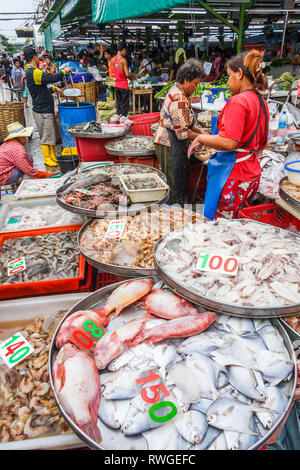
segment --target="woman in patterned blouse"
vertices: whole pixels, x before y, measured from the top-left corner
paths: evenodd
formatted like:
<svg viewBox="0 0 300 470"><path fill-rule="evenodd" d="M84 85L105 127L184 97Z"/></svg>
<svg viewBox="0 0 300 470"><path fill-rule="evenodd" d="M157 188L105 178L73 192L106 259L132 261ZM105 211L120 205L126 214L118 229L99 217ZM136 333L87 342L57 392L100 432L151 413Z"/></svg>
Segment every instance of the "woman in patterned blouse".
<svg viewBox="0 0 300 470"><path fill-rule="evenodd" d="M170 198L169 202L183 204L187 203L188 189L188 179L189 161L187 157L187 153L189 142L197 137L201 133L201 129L195 125L190 96L196 89L203 76L202 64L194 59L189 59L186 63L181 66L177 72L175 85L170 89L164 101L161 111L159 125L154 137L155 148L161 169L166 175L170 189Z"/></svg>

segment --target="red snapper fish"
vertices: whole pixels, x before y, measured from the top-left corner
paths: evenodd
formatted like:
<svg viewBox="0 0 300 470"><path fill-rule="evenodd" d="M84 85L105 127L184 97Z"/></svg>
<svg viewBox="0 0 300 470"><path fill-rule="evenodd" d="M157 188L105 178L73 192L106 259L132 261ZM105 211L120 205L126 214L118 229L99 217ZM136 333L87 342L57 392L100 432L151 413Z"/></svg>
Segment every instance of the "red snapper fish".
<svg viewBox="0 0 300 470"><path fill-rule="evenodd" d="M144 328L134 339L131 345L131 347L135 346L144 341L151 343L155 343L163 340L167 338L178 338L192 336L200 333L208 328L216 319L216 314L213 312L204 312L196 316L194 315L190 315L183 317L170 320L151 328Z"/></svg>
<svg viewBox="0 0 300 470"><path fill-rule="evenodd" d="M52 374L55 390L60 403L73 421L75 422L82 431L96 441L101 442L102 438L97 423L101 392L100 377L93 360L88 354L80 350L75 346L68 343L61 348L55 360L53 367Z"/></svg>
<svg viewBox="0 0 300 470"><path fill-rule="evenodd" d="M195 307L190 303L184 299L177 295L165 289L159 289L157 288L147 295L144 300L145 307L148 312L154 315L165 319L170 320L175 318L184 317L188 315L198 315L199 313Z"/></svg>
<svg viewBox="0 0 300 470"><path fill-rule="evenodd" d="M107 334L97 342L94 352L94 359L96 366L99 370L105 369L108 364L114 359L120 356L125 350L129 348L131 343L134 338L142 329L147 320L143 317L138 320L133 320L123 325L112 332Z"/></svg>
<svg viewBox="0 0 300 470"><path fill-rule="evenodd" d="M109 323L110 317L102 316L98 312L99 308L98 310L82 310L75 312L66 318L66 319L62 324L57 335L55 343L57 348L61 348L65 343L72 342L78 344L78 341L74 340L73 333L78 330L82 331L94 341L92 342L98 341L89 331L84 328L85 321L93 322L97 328L102 330ZM87 326L92 329L92 324Z"/></svg>
<svg viewBox="0 0 300 470"><path fill-rule="evenodd" d="M116 312L116 318L123 309L145 296L145 295L151 291L153 284L153 280L149 278L145 278L139 280L129 281L121 285L116 289L112 293L105 303L102 309L97 310L102 317L108 315L115 310Z"/></svg>

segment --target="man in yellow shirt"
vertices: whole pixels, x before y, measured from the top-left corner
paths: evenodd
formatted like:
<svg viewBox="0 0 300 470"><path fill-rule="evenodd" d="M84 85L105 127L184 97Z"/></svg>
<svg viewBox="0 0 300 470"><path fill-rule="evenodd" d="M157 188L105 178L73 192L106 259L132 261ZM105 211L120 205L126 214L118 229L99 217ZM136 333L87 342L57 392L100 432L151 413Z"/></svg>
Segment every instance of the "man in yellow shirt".
<svg viewBox="0 0 300 470"><path fill-rule="evenodd" d="M50 91L47 85L53 83L63 80L65 74L71 72L71 68L67 67L63 70L55 74L45 74L39 67L39 58L34 48L29 46L24 48L24 56L27 62L26 75L27 86L33 102L33 114L36 126L38 128L45 165L54 166L58 165L55 154L55 145L57 142L57 133L55 116L54 111L54 100L51 92L57 92L63 97L63 91L55 85Z"/></svg>

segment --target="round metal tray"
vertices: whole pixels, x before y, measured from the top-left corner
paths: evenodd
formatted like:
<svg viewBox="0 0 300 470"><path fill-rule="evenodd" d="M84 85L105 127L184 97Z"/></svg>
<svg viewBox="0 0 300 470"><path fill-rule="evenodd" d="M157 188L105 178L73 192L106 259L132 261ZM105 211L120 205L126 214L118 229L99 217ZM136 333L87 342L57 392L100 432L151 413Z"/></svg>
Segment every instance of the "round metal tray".
<svg viewBox="0 0 300 470"><path fill-rule="evenodd" d="M114 265L101 262L90 257L85 254L82 250L80 246L80 239L84 232L93 221L93 219L86 222L81 228L78 233L77 241L80 252L84 258L88 263L96 268L101 271L106 272L111 274L125 277L150 276L155 276L156 272L155 268L141 268L135 267Z"/></svg>
<svg viewBox="0 0 300 470"><path fill-rule="evenodd" d="M137 215L138 213L148 211L153 209L153 207L162 205L168 202L170 195L170 190L168 189L165 196L160 201L156 201L145 203L134 204L130 206L124 210L106 211L93 210L82 208L76 207L70 204L68 204L60 197L60 193L67 189L71 182L67 182L56 190L56 203L64 209L74 213L86 216L90 218L114 218L118 216L122 216L126 215L131 216ZM139 173L139 168L152 168L148 166L140 164L127 164L123 163L119 164L117 163L114 165L131 166L136 168L136 173ZM153 167L153 172L157 173L165 182L167 177L159 170ZM109 165L110 168L113 165ZM93 168L89 169L93 171ZM101 167L98 168L101 170Z"/></svg>
<svg viewBox="0 0 300 470"><path fill-rule="evenodd" d="M55 345L56 337L62 324L66 318L76 311L97 308L101 307L111 292L126 281L122 281L98 290L77 303L67 312L57 327L51 341L48 359L48 368L51 388L58 406L62 414L72 429L90 448L98 450L148 450L147 441L140 435L129 437L124 437L120 431L112 429L107 426L98 419L103 440L100 444L96 442L83 432L75 423L66 412L60 402L56 393L52 377L52 369L58 350ZM259 440L248 450L253 450L258 449L266 443L278 428L283 420L292 402L295 393L297 378L297 368L295 355L291 341L288 335L279 320L271 319L272 324L277 327L282 337L291 359L294 364L293 377L290 381L289 388L289 400L283 412L275 425ZM107 328L109 332L124 323L130 321L135 314L131 315L123 312L120 316L112 320ZM157 278L153 278L155 282L160 280Z"/></svg>
<svg viewBox="0 0 300 470"><path fill-rule="evenodd" d="M234 304L224 303L201 295L195 291L186 287L178 282L171 276L167 274L157 260L157 250L166 237L166 236L157 241L154 247L154 262L157 273L166 284L173 290L186 299L194 303L205 307L216 312L229 314L233 316L255 318L273 318L287 316L300 312L300 304L292 304L287 306L275 307L250 307ZM267 226L269 225L259 222L239 219L239 222L245 223L252 222ZM290 235L300 238L300 235L275 227L280 231L286 232ZM182 227L176 231L178 231L182 231Z"/></svg>
<svg viewBox="0 0 300 470"><path fill-rule="evenodd" d="M126 130L123 131L118 133L96 133L84 132L80 132L80 129L78 129L78 123L77 125L71 126L68 130L69 134L74 137L80 138L105 139L109 139L107 138L113 139L117 137L121 137L125 136L128 131ZM85 124L87 123L83 123L81 124Z"/></svg>
<svg viewBox="0 0 300 470"><path fill-rule="evenodd" d="M286 176L281 179L279 185L279 194L282 199L288 204L295 209L299 211L300 211L300 201L297 200L288 194L282 187L282 183L286 180L288 180L288 177Z"/></svg>
<svg viewBox="0 0 300 470"><path fill-rule="evenodd" d="M111 155L120 156L145 156L156 155L155 150L143 150L145 151L139 150L124 150L112 149L108 146L114 141L111 141L105 144L105 148L107 152ZM129 139L139 137L151 137L149 136L127 136L129 137L125 137L125 139ZM114 140L115 141L121 140L119 138L115 138Z"/></svg>

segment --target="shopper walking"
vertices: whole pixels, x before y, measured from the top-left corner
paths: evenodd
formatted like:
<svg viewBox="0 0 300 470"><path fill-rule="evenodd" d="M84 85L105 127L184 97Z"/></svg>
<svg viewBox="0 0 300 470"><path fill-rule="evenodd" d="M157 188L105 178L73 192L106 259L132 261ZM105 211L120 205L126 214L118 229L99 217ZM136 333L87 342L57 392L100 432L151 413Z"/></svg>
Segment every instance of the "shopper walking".
<svg viewBox="0 0 300 470"><path fill-rule="evenodd" d="M48 74L39 69L39 58L35 50L31 47L25 47L24 52L25 58L27 62L26 76L28 89L32 98L33 106L33 112L34 120L38 129L41 142L42 151L45 165L54 166L58 165L55 154L55 146L57 142L57 129L54 111L54 102L51 91L46 85L63 80L65 74L71 72L71 68L67 67L58 73L54 74ZM57 92L63 97L63 91L56 86L52 86L52 92Z"/></svg>
<svg viewBox="0 0 300 470"><path fill-rule="evenodd" d="M189 149L189 155L197 146L204 144L219 151L208 160L207 187L204 208L204 216L212 220L216 217L237 218L239 210L250 205L258 189L261 172L261 168L258 158L268 143L269 121L269 112L266 102L259 92L267 89L268 83L263 74L263 51L252 50L248 53L239 54L227 63L227 69L229 77L228 86L233 95L221 112L217 125L216 135L202 134L196 137Z"/></svg>
<svg viewBox="0 0 300 470"><path fill-rule="evenodd" d="M134 80L136 77L134 73L130 73L128 69L128 65L127 61L125 57L127 52L127 47L125 43L119 43L117 49L118 51L116 56L112 60L112 64L115 76L115 85L117 108L117 113L118 115L127 117L129 110L130 92L127 78Z"/></svg>

